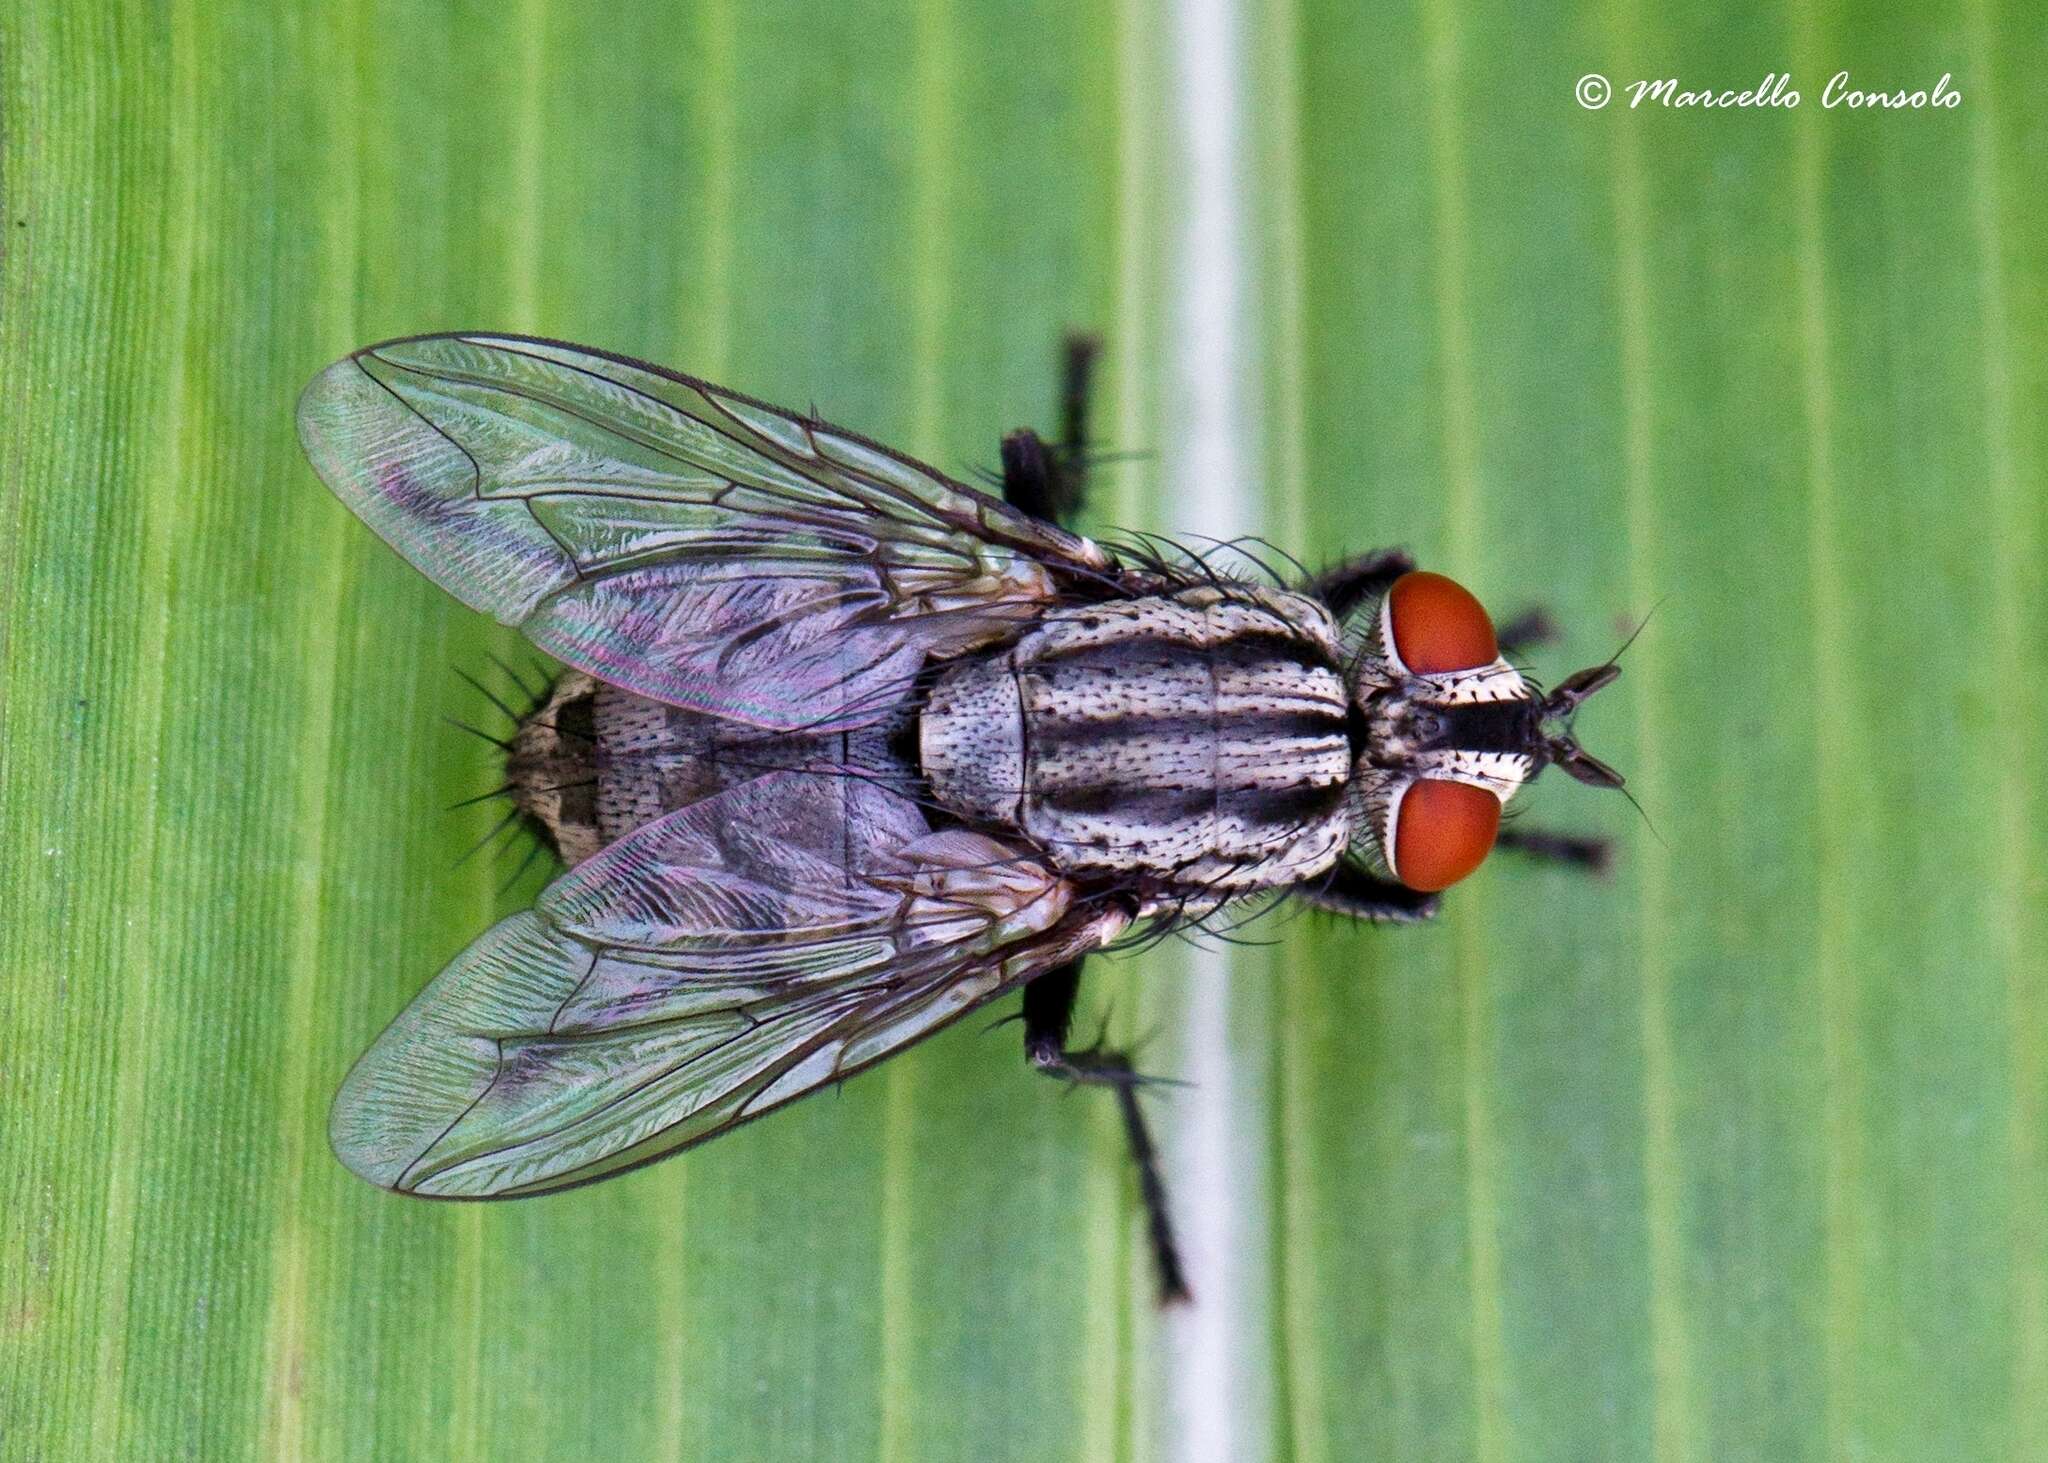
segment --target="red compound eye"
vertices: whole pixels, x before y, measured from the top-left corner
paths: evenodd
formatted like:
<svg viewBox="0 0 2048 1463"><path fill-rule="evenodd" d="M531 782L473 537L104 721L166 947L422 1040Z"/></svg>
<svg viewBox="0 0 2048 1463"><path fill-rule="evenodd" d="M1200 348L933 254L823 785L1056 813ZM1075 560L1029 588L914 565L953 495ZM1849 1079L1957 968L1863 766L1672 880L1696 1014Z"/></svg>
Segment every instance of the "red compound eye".
<svg viewBox="0 0 2048 1463"><path fill-rule="evenodd" d="M1490 664L1499 657L1494 627L1484 608L1470 592L1446 576L1414 570L1396 580L1389 593L1390 620L1394 645L1402 664L1414 673L1437 674L1469 670Z"/></svg>
<svg viewBox="0 0 2048 1463"><path fill-rule="evenodd" d="M1501 801L1492 792L1466 782L1426 777L1413 782L1401 798L1392 845L1388 850L1389 862L1401 884L1421 892L1436 892L1466 878L1485 860L1496 839L1502 811Z"/></svg>

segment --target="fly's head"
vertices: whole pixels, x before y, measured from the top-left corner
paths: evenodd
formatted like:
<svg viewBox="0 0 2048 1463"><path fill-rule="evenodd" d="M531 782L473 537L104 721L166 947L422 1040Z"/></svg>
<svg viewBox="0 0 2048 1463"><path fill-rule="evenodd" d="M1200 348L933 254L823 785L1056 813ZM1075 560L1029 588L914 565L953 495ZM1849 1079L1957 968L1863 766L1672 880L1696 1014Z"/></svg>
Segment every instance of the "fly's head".
<svg viewBox="0 0 2048 1463"><path fill-rule="evenodd" d="M1476 870L1495 844L1504 807L1524 783L1550 764L1593 786L1620 788L1622 776L1580 748L1570 728L1580 704L1619 677L1613 661L1575 673L1545 696L1502 657L1492 621L1474 595L1445 576L1416 570L1398 578L1362 624L1353 620L1350 688L1354 757L1352 854L1373 868L1415 890L1433 892L1457 882Z"/></svg>

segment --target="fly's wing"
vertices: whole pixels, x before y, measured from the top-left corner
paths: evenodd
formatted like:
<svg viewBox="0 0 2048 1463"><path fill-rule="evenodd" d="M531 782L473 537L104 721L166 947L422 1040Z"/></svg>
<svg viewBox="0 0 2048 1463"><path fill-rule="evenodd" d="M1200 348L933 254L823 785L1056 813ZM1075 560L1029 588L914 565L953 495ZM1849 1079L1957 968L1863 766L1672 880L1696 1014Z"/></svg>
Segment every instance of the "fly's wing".
<svg viewBox="0 0 2048 1463"><path fill-rule="evenodd" d="M603 680L656 699L771 730L832 730L873 720L926 655L948 655L994 637L1050 600L1062 570L1098 578L1113 568L1102 549L848 432L652 366L559 343L503 336L440 335L375 345L328 368L309 385L297 408L301 441L318 472L343 501L410 562L465 603L522 629L547 652Z"/></svg>
<svg viewBox="0 0 2048 1463"><path fill-rule="evenodd" d="M386 1188L438 1197L514 1197L590 1182L692 1145L885 1057L1044 969L1108 941L1128 922L1122 913L1076 908L1070 886L1015 849L962 829L928 833L905 798L854 782L843 797L822 797L812 773L786 772L767 775L648 824L556 880L532 909L498 923L444 970L389 1027L345 1079L330 1116L332 1144L349 1169Z"/></svg>

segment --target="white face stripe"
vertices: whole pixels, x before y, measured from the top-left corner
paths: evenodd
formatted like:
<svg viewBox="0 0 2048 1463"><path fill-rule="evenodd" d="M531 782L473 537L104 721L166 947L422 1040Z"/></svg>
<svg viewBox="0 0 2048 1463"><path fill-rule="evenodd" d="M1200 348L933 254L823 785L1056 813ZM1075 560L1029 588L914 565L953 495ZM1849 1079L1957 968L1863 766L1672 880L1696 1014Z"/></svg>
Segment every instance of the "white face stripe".
<svg viewBox="0 0 2048 1463"><path fill-rule="evenodd" d="M1417 775L1465 782L1492 792L1505 805L1533 773L1531 759L1520 754L1447 749L1424 754L1415 760Z"/></svg>
<svg viewBox="0 0 2048 1463"><path fill-rule="evenodd" d="M1382 855L1390 872L1400 880L1397 840L1401 807L1413 786L1426 778L1463 782L1490 791L1505 805L1528 775L1528 759L1504 754L1482 753L1446 753L1427 761L1424 770L1402 778L1387 798L1378 833Z"/></svg>
<svg viewBox="0 0 2048 1463"><path fill-rule="evenodd" d="M1402 780L1387 799L1379 832L1380 850L1389 870L1398 882L1400 878L1396 845L1400 810L1410 789L1418 779L1411 777Z"/></svg>
<svg viewBox="0 0 2048 1463"><path fill-rule="evenodd" d="M1432 687L1435 693L1424 699L1445 705L1463 705L1512 701L1529 699L1531 694L1527 682L1517 670L1503 659L1497 659L1490 664L1470 670L1449 673L1413 674L1413 678Z"/></svg>
<svg viewBox="0 0 2048 1463"><path fill-rule="evenodd" d="M1498 657L1489 664L1453 672L1425 673L1412 670L1401 658L1392 625L1392 594L1382 598L1379 613L1379 637L1385 660L1403 676L1430 685L1434 693L1423 699L1446 705L1474 704L1528 699L1530 692L1527 683L1518 671L1504 659Z"/></svg>

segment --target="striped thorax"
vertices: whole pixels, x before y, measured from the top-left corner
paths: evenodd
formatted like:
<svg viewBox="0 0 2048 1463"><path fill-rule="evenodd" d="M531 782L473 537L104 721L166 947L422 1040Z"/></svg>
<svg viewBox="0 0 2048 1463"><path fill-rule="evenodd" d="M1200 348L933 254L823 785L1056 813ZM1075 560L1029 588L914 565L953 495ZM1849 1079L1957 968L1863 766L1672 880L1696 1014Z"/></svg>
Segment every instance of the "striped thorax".
<svg viewBox="0 0 2048 1463"><path fill-rule="evenodd" d="M1049 862L1068 873L1136 875L1176 889L1238 892L1293 884L1328 871L1346 847L1350 827L1345 794L1352 763L1341 652L1332 618L1320 604L1293 594L1232 586L1228 593L1206 585L1167 596L1115 601L1055 611L1005 651L956 660L939 678L922 712L921 763L937 800L970 821L1019 830L1040 846Z"/></svg>

